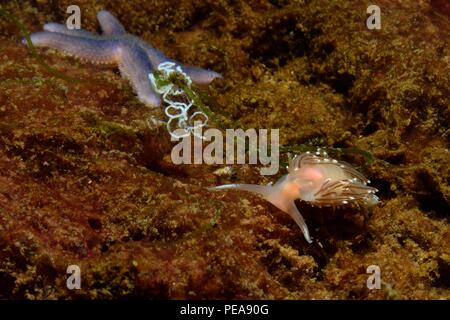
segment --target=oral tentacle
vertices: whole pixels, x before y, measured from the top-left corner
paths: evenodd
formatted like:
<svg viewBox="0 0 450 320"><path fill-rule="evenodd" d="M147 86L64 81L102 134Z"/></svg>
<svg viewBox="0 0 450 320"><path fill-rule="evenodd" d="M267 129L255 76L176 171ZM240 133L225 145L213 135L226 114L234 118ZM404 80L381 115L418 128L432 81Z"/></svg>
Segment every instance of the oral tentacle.
<svg viewBox="0 0 450 320"><path fill-rule="evenodd" d="M272 188L271 186L258 185L254 184L225 184L227 185L223 185L209 188L207 189L211 191L217 190L232 189L237 189L247 191L258 194L262 196L267 199L271 194Z"/></svg>
<svg viewBox="0 0 450 320"><path fill-rule="evenodd" d="M291 216L300 228L302 230L304 237L308 243L312 243L312 240L309 234L309 231L306 222L305 222L303 217L299 211L298 210L294 202L290 202L292 203L289 205L287 213Z"/></svg>
<svg viewBox="0 0 450 320"><path fill-rule="evenodd" d="M298 210L294 202L288 199L287 199L277 192L277 189L271 186L267 185L243 184L229 184L208 188L208 190L212 191L216 190L233 189L237 189L247 191L258 194L262 196L268 201L291 216L300 228L305 238L308 243L312 243L308 228L302 216Z"/></svg>

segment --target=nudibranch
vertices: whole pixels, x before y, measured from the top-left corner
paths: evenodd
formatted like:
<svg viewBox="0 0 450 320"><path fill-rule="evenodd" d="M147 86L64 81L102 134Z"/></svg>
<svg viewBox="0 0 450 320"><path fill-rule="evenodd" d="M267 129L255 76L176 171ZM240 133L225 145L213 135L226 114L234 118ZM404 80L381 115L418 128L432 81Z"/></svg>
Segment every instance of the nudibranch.
<svg viewBox="0 0 450 320"><path fill-rule="evenodd" d="M233 188L252 192L260 195L281 210L290 215L301 229L306 240L310 243L312 242L307 226L294 202L297 198L318 207L329 206L335 207L356 204L361 204L367 207L371 207L377 204L379 200L375 194L378 190L367 185L370 181L348 163L333 159L323 152L311 153L307 152L291 158L288 154L288 174L284 175L274 184L265 185L245 184L230 184L209 188L209 190L219 190Z"/></svg>
<svg viewBox="0 0 450 320"><path fill-rule="evenodd" d="M143 103L149 106L159 106L161 102L160 95L153 89L148 76L163 62L173 62L177 65L182 66L183 71L197 84L204 85L208 84L217 78L221 78L220 74L216 72L197 67L184 65L167 57L160 51L139 38L126 32L122 24L108 11L102 10L97 13L97 17L103 32L101 36L82 29L69 29L64 25L56 23L48 23L44 25L44 31L31 34L30 38L34 46L41 47L47 47L59 50L69 55L96 63L111 64L118 65L122 75L129 79L139 98ZM26 44L25 39L21 42Z"/></svg>

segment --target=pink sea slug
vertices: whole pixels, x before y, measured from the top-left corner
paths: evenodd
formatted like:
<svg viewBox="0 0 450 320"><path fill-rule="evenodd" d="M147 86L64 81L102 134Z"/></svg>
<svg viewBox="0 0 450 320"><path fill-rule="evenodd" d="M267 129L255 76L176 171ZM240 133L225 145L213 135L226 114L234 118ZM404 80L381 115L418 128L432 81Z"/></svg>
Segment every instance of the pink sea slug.
<svg viewBox="0 0 450 320"><path fill-rule="evenodd" d="M294 200L299 199L316 206L339 206L355 204L361 204L367 207L371 207L377 204L379 199L375 194L378 190L366 184L371 182L348 163L329 158L326 153L322 152L311 153L307 152L291 158L289 154L288 174L284 175L274 184L265 185L243 184L228 184L210 188L210 190L219 190L231 188L249 191L260 195L277 207L291 216L301 229L306 240L310 243L312 242L306 223L295 205Z"/></svg>

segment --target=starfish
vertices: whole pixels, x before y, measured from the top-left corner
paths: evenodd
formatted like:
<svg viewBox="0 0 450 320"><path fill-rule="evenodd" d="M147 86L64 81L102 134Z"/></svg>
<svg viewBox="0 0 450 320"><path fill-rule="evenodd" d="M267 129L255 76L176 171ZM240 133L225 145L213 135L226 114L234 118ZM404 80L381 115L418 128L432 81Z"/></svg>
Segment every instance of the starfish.
<svg viewBox="0 0 450 320"><path fill-rule="evenodd" d="M216 78L221 78L220 73L197 67L184 65L167 57L160 51L136 36L127 33L123 26L110 12L103 10L97 13L97 18L103 31L102 36L82 29L68 29L65 25L57 23L48 23L42 28L46 31L33 33L30 37L34 46L41 47L47 47L60 50L66 54L82 59L97 63L118 65L122 75L129 79L140 100L148 106L159 106L161 102L160 95L153 90L148 76L157 68L160 63L168 61L180 65L184 72L198 85L207 85ZM25 39L21 42L26 44Z"/></svg>

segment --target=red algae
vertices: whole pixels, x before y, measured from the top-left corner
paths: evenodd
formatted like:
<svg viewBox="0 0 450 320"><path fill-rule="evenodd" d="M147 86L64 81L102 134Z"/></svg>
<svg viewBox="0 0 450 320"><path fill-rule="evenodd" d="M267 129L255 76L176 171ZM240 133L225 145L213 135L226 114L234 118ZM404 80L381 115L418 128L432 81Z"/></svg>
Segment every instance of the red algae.
<svg viewBox="0 0 450 320"><path fill-rule="evenodd" d="M449 17L450 17L450 4L448 1L442 0L432 0L431 3L432 7L436 9L436 10Z"/></svg>
<svg viewBox="0 0 450 320"><path fill-rule="evenodd" d="M211 193L205 188L226 183L267 183L277 179L260 176L256 167L234 165L235 175L217 176L218 165L174 165L170 159L172 144L164 125L149 126L146 120L151 117L164 120L163 109L150 110L138 101L127 82L112 67L89 64L48 50L38 50L48 65L82 81L71 84L42 68L20 42L21 36L17 25L3 18L0 24L0 299L109 299L116 298L215 299L450 299L450 237L448 127L450 116L450 84L449 11L446 1L381 1L382 30L365 29L367 2L318 0L310 1L153 1L154 6L144 5L147 1L80 0L83 28L92 31L97 29L96 12L101 9L111 10L131 33L142 37L172 58L223 73L224 79L214 82L208 90L212 111L224 116L224 126L238 122L244 128L279 128L282 146L319 145L335 148L356 148L370 152L375 159L369 165L362 156L347 154L343 158L357 166L379 191L381 203L371 211L354 208L315 208L298 202L315 242L308 245L290 217L255 195L234 191ZM64 21L69 1L22 1L19 9L13 3L3 6L21 20L31 32L41 30L44 21ZM66 289L67 265L79 265L83 277L81 290ZM383 273L380 290L369 290L366 285L368 265L378 265Z"/></svg>

